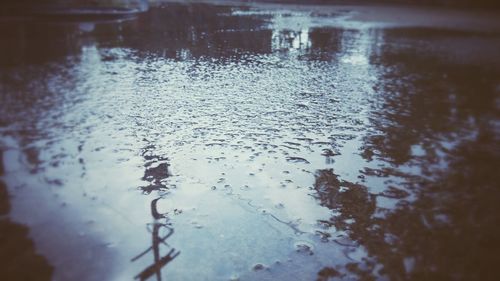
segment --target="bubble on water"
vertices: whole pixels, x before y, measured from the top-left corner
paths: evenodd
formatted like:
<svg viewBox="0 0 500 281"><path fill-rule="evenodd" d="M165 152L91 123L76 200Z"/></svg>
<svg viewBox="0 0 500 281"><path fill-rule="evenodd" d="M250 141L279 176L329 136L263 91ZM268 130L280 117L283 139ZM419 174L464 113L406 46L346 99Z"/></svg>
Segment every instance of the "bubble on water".
<svg viewBox="0 0 500 281"><path fill-rule="evenodd" d="M295 251L299 253L308 255L312 255L314 254L313 249L314 251L314 247L313 244L305 241L299 241L294 244Z"/></svg>
<svg viewBox="0 0 500 281"><path fill-rule="evenodd" d="M327 232L318 230L316 230L315 234L319 236L320 237L320 241L325 243L328 242L329 242L329 238L331 237L331 234Z"/></svg>
<svg viewBox="0 0 500 281"><path fill-rule="evenodd" d="M336 238L332 240L337 244L342 245L340 246L351 247L358 247L359 245L354 241L353 241L347 237L343 236L344 235L340 235Z"/></svg>
<svg viewBox="0 0 500 281"><path fill-rule="evenodd" d="M295 156L293 157L290 156L286 157L286 159L288 162L296 163L300 163L309 164L311 163L306 159L301 157L297 157Z"/></svg>
<svg viewBox="0 0 500 281"><path fill-rule="evenodd" d="M255 264L252 268L255 271L260 271L266 269L266 266L260 263Z"/></svg>

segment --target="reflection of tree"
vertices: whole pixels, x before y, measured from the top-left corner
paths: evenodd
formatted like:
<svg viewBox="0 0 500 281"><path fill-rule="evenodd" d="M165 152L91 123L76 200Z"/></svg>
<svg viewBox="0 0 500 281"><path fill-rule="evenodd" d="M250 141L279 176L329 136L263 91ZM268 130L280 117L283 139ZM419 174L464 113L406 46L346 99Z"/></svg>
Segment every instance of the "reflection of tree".
<svg viewBox="0 0 500 281"><path fill-rule="evenodd" d="M367 227L369 220L375 209L375 202L373 196L369 195L365 186L345 181L340 181L337 175L331 170L319 170L316 174L316 181L314 185L316 192L316 197L321 203L324 206L339 212L341 215L333 217L331 222L342 229L349 229L352 227ZM353 219L359 224L351 225L345 222Z"/></svg>
<svg viewBox="0 0 500 281"><path fill-rule="evenodd" d="M375 206L375 196L369 193L364 186L343 181L339 181L337 176L330 170L318 171L315 186L317 197L323 205L337 211L339 215L332 217L329 223L338 229L347 231L350 238L364 246L370 257L375 257L374 261L368 259L360 264L348 264L346 270L370 280L377 273L389 276L391 280L448 280L453 277L462 280L494 280L494 253L489 252L489 247L497 242L500 232L498 225L498 189L494 183L494 166L484 169L481 162L486 161L490 162L499 160L486 151L479 155L469 149L478 143L468 143L455 152L459 158L451 166L456 169L432 184L419 185L418 199L412 203L402 199L394 210L388 211ZM373 272L377 264L384 265L380 272ZM373 217L376 212L385 212L385 216ZM409 269L405 269L405 263L412 263Z"/></svg>
<svg viewBox="0 0 500 281"><path fill-rule="evenodd" d="M309 31L309 38L311 43L311 47L307 55L314 60L327 60L327 61L335 59L341 51L342 45L342 39L346 32L350 32L343 29L337 28L314 28Z"/></svg>
<svg viewBox="0 0 500 281"><path fill-rule="evenodd" d="M172 58L178 58L182 59L186 56L199 57L203 56L220 57L238 56L247 53L271 53L271 43L272 31L263 29L267 16L251 15L232 15L233 8L229 6L221 6L197 3L193 3L188 5L171 3L163 7L150 9L146 14L142 15L135 21L127 23L121 26L103 26L97 31L102 34L117 33L121 35L119 40L102 41L107 46L128 47L138 50L150 52ZM244 7L240 9L249 9Z"/></svg>
<svg viewBox="0 0 500 281"><path fill-rule="evenodd" d="M360 262L349 264L342 268L325 268L318 274L320 281L331 272L334 276L338 271L357 275L359 279L375 279L379 275L385 275L391 280L496 280L499 276L495 268L496 253L493 248L499 246L500 228L500 212L497 168L500 164L499 137L495 122L498 118L495 105L497 83L500 72L496 67L473 65L459 65L435 56L428 50L423 54L413 48L402 48L392 42L402 36L423 35L405 29L404 34L387 32L386 38L391 44L381 50L380 56L373 55L372 62L381 66L381 74L377 88L378 94L371 118L372 131L364 140L363 155L367 161L375 159L386 165L380 168L365 169L362 173L364 177L384 178L387 185L382 192L374 195L369 192L370 188L340 180L331 170L317 171L315 184L316 196L322 204L338 213L328 222L338 229L347 231L351 240L356 241L366 249L369 257ZM383 197L395 199L397 203L393 209L385 209L374 202ZM411 172L403 168L408 165L418 167L421 172ZM421 146L423 150L415 154L414 146Z"/></svg>
<svg viewBox="0 0 500 281"><path fill-rule="evenodd" d="M372 63L380 65L381 76L376 87L378 93L384 100L373 109L371 121L383 134L368 136L365 154L368 159L375 155L397 164L403 164L411 159L411 145L421 143L429 158L425 161L431 161L430 157L436 157L436 150L445 136L460 137L470 132L472 128L488 127L491 119L498 116L495 103L497 82L499 69L486 66L447 62L432 55L434 49L424 49L427 54L418 48L406 48L392 42L381 49L381 56L372 56ZM444 31L434 31L426 29L413 29L411 30L388 30L385 35L386 40L400 40L404 43L410 40L417 41L432 38L443 38L465 36L464 34ZM377 151L381 145L385 148Z"/></svg>
<svg viewBox="0 0 500 281"><path fill-rule="evenodd" d="M181 253L170 247L166 241L175 231L168 222L168 216L157 211L157 204L161 197L154 199L151 203L151 214L155 221L151 224L152 242L152 246L136 256L131 261L135 261L142 257L149 252L153 251L154 262L138 274L135 278L141 280L145 280L154 275L158 281L162 280L161 275L161 269L178 256ZM151 183L147 186L140 187L145 193L149 193L153 191L159 191L169 189L165 184L165 179L169 176L167 158L160 156L154 154L155 146L150 144L144 148L142 155L146 161L145 166L146 170L142 179ZM170 249L165 255L161 255L160 249L164 246Z"/></svg>
<svg viewBox="0 0 500 281"><path fill-rule="evenodd" d="M3 50L0 54L0 65L14 65L36 63L41 63L74 55L80 54L83 46L96 44L102 47L109 47L128 48L173 58L182 59L205 56L218 57L225 57L238 56L249 53L258 54L271 52L272 42L272 31L263 27L269 16L257 15L232 15L233 7L194 3L190 5L171 3L164 7L154 8L132 19L123 21L79 22L72 22L67 19L60 21L24 21L6 22L0 24L0 34ZM244 10L249 8L239 7Z"/></svg>
<svg viewBox="0 0 500 281"><path fill-rule="evenodd" d="M145 166L146 170L142 179L145 181L149 182L149 185L140 187L144 193L148 194L154 191L166 190L169 188L165 185L167 177L169 177L168 166L168 158L156 155L154 153L155 145L147 145L143 150L142 155L146 161Z"/></svg>
<svg viewBox="0 0 500 281"><path fill-rule="evenodd" d="M184 59L204 57L225 58L237 58L249 54L268 54L277 50L292 48L303 48L305 57L315 60L334 60L341 49L344 40L359 31L334 28L316 28L301 30L286 29L274 32L265 25L270 21L272 15L244 14L232 14L236 7L195 3L189 4L171 3L161 7L152 8L148 12L127 20L91 22L51 21L1 23L0 28L4 51L0 55L0 63L7 65L42 63L70 56L78 57L85 45L96 45L102 48L126 48L176 59ZM236 9L243 11L250 9L243 6Z"/></svg>
<svg viewBox="0 0 500 281"><path fill-rule="evenodd" d="M162 280L161 275L161 269L178 256L180 253L166 243L166 240L174 233L174 229L167 223L162 223L156 222L152 224L152 246L147 249L132 259L132 261L136 261L150 251L152 251L154 256L154 262L142 271L135 277L136 279L145 280L154 275L158 281ZM168 216L160 214L157 210L157 202L162 198L157 198L151 202L151 209L152 215L155 220L163 219L168 220ZM167 254L163 256L161 255L160 250L162 245L170 248Z"/></svg>

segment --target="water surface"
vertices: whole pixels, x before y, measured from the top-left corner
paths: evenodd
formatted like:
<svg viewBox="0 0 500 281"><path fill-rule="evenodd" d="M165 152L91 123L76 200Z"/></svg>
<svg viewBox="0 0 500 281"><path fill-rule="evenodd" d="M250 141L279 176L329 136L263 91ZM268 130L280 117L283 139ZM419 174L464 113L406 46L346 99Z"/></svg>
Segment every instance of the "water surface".
<svg viewBox="0 0 500 281"><path fill-rule="evenodd" d="M54 280L327 280L334 277L347 280L493 280L498 276L493 248L500 236L498 199L500 75L500 32L388 25L344 21L353 12L345 9L321 13L298 9L200 4L170 4L152 8L139 16L118 21L5 20L0 22L0 111L0 141L6 173L1 179L7 184L12 207L10 219L28 226L37 250L54 268Z"/></svg>

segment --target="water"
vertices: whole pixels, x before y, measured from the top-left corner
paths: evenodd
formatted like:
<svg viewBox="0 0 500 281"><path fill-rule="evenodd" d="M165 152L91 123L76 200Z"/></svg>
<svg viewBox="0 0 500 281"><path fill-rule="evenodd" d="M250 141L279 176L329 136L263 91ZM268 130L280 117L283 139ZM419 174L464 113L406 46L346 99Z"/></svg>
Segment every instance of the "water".
<svg viewBox="0 0 500 281"><path fill-rule="evenodd" d="M53 280L201 280L327 280L333 276L346 280L494 280L497 276L492 248L499 238L498 191L500 78L500 35L499 31L402 26L346 20L353 12L346 8L315 12L291 6L240 6L201 4L170 4L153 7L147 13L119 21L86 22L9 20L0 22L1 51L0 56L0 140L5 170L4 180L10 194L11 220L28 226L37 250L54 267Z"/></svg>

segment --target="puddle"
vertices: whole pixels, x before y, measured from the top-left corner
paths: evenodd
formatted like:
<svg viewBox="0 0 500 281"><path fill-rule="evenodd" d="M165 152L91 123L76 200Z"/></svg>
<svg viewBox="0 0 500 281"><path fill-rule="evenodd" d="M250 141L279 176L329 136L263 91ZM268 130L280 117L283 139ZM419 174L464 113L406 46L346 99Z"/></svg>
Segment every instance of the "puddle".
<svg viewBox="0 0 500 281"><path fill-rule="evenodd" d="M337 13L205 4L171 4L154 7L135 18L122 21L89 23L30 21L0 21L2 48L0 56L0 141L6 173L2 178L10 193L11 220L28 226L37 251L54 267L54 280L185 280L198 276L204 280L325 280L335 277L345 280L487 279L495 273L487 241L494 241L498 235L497 179L499 127L498 117L499 61L500 39L499 35L423 28L337 25L350 11Z"/></svg>

